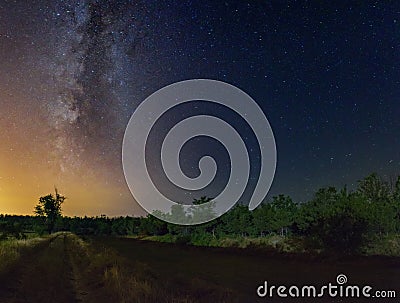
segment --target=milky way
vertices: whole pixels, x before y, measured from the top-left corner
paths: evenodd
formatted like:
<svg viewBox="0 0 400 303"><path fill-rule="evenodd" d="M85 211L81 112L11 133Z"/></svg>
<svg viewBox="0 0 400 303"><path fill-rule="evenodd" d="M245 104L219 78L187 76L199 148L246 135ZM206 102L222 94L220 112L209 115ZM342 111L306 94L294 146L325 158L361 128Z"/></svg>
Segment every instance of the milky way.
<svg viewBox="0 0 400 303"><path fill-rule="evenodd" d="M52 90L45 98L50 115L49 119L57 137L55 144L56 151L69 163L61 163L61 170L66 169L66 165L81 164L78 160L82 157L105 161L112 157L118 161L118 154L123 128L126 122L130 111L138 101L135 97L135 84L150 83L151 79L137 79L144 72L151 70L152 64L149 60L152 51L146 47L145 35L143 27L140 23L143 8L136 5L126 10L126 5L103 5L72 1L67 4L62 3L56 7L53 13L56 25L50 36L51 45L55 46L54 53L47 57L43 65L48 73ZM140 66L147 62L146 71ZM147 57L143 59L143 51Z"/></svg>
<svg viewBox="0 0 400 303"><path fill-rule="evenodd" d="M237 86L253 97L265 112L274 130L278 149L278 167L271 194L286 193L301 201L310 197L317 188L329 185L354 187L359 179L374 171L387 178L399 173L400 167L400 105L400 4L366 1L361 4L293 2L241 1L84 1L40 0L6 1L0 2L0 141L0 198L7 212L29 213L37 197L57 185L71 198L67 208L70 214L130 214L138 211L125 185L121 165L121 146L124 131L131 115L140 102L163 86L185 79L204 78L222 80ZM251 150L257 150L252 137L241 120L222 109L198 103L175 110L164 117L151 139L153 156L151 163L156 176L162 177L156 152L168 127L188 116L209 111L237 125ZM224 151L214 142L199 140L182 151L190 156L182 160L184 172L194 177L198 172L197 161L202 147L220 158L220 167L228 167ZM223 188L228 169L223 169L211 194ZM255 181L257 173L257 152L253 154L251 179ZM249 193L241 199L246 203Z"/></svg>

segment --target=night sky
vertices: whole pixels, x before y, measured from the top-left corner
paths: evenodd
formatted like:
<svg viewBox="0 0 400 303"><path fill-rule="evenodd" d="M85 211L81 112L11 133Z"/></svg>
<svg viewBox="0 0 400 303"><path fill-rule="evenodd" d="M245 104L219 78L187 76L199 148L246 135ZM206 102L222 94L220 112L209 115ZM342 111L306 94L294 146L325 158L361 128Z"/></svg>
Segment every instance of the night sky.
<svg viewBox="0 0 400 303"><path fill-rule="evenodd" d="M147 96L168 84L187 79L206 78L228 82L248 93L263 109L273 129L277 145L278 159L276 175L269 196L284 193L299 201L307 200L320 187L329 185L354 187L358 180L375 171L386 179L400 172L400 3L395 1L358 1L311 1L119 1L1 0L0 5L0 213L30 214L39 196L51 192L55 184L68 199L64 206L66 215L130 215L143 213L132 197L125 183L121 161L122 138L128 121L135 109ZM162 174L158 152L168 128L181 119L196 114L211 113L228 121L240 131L251 154L252 171L249 186L241 200L246 203L258 176L259 164L257 144L246 123L224 108L199 101L171 111L158 123L149 139L149 166L155 178L167 195L175 195ZM229 158L219 143L207 138L197 138L183 147L181 163L183 171L190 176L198 175L197 160L205 153L214 155L220 165L217 178L212 186L199 193L179 193L182 200L195 198L202 194L213 196L222 189L229 170Z"/></svg>

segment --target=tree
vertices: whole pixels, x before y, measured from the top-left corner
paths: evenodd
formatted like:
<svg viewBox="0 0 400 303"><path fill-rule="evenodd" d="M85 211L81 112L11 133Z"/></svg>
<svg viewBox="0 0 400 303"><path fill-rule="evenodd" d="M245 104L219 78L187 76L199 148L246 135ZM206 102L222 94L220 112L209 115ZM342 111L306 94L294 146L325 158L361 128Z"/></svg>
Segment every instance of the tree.
<svg viewBox="0 0 400 303"><path fill-rule="evenodd" d="M262 203L258 208L253 211L253 222L256 234L257 235L262 237L267 234L269 234L273 230L271 222L272 222L273 216L273 210L271 204L272 203Z"/></svg>
<svg viewBox="0 0 400 303"><path fill-rule="evenodd" d="M288 234L288 230L292 227L297 211L297 206L292 200L289 196L281 195L273 197L271 205L272 211L272 216L273 218L271 223L273 231L278 232L283 236Z"/></svg>
<svg viewBox="0 0 400 303"><path fill-rule="evenodd" d="M17 221L11 220L13 221L5 222L0 222L0 240L2 239L6 239L9 237L13 237L17 239L23 239L27 238L23 231L23 227L21 223Z"/></svg>
<svg viewBox="0 0 400 303"><path fill-rule="evenodd" d="M358 186L357 191L361 194L371 203L378 203L387 200L389 196L390 192L390 188L388 183L383 181L376 173L373 173L358 182Z"/></svg>
<svg viewBox="0 0 400 303"><path fill-rule="evenodd" d="M382 180L377 174L373 173L359 182L357 191L365 200L368 205L371 223L373 223L372 227L377 233L381 234L395 231L397 223L397 218L396 192L398 184L395 185L395 188L391 188L388 183Z"/></svg>
<svg viewBox="0 0 400 303"><path fill-rule="evenodd" d="M65 200L67 198L59 194L57 188L55 188L55 197L51 194L39 198L39 203L35 207L34 212L37 216L45 218L45 223L47 227L47 230L49 234L53 232L56 221L61 217L62 211L61 205Z"/></svg>
<svg viewBox="0 0 400 303"><path fill-rule="evenodd" d="M312 246L324 249L326 251L333 251L343 253L354 253L359 251L368 235L370 218L370 205L365 201L365 197L358 193L349 193L344 189L338 192L334 187L327 188L320 189L312 200L301 205L301 209L297 218L297 226Z"/></svg>
<svg viewBox="0 0 400 303"><path fill-rule="evenodd" d="M168 233L167 224L167 223L150 214L148 214L146 218L142 218L140 219L139 228L139 234L144 235L163 235ZM162 212L158 212L157 215L160 216Z"/></svg>
<svg viewBox="0 0 400 303"><path fill-rule="evenodd" d="M203 196L199 198L201 199L194 199L192 202L193 206L190 208L190 212L193 220L197 222L201 221L205 222L216 217L216 215L214 211L216 205L212 198L204 196Z"/></svg>
<svg viewBox="0 0 400 303"><path fill-rule="evenodd" d="M241 204L237 204L228 212L221 216L221 221L222 225L221 228L221 232L224 234L239 236L248 236L253 234L253 216L246 205Z"/></svg>

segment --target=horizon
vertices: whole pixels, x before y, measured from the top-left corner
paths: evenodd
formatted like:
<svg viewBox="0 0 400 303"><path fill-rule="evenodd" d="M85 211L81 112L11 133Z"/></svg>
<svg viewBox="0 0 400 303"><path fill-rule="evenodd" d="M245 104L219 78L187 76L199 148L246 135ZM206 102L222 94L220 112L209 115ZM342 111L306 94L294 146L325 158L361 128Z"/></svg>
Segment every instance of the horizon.
<svg viewBox="0 0 400 303"><path fill-rule="evenodd" d="M349 193L357 193L357 185L350 189L346 184L341 187L331 186L327 186L319 188L314 192L308 200L298 201L294 200L291 196L283 193L278 194L265 199L260 205L267 203L267 204L272 202L273 198L282 195L291 198L294 203L299 204L307 203L315 198L315 195L319 190L334 187L337 191L345 190ZM148 213L144 211L140 214L118 214L110 215L105 213L99 214L90 214L84 213L80 215L73 214L73 215L64 212L63 209L62 214L63 217L73 218L76 217L81 218L85 217L96 218L105 216L107 218L131 217L134 218L142 218L147 217ZM376 175L381 181L388 185L388 189L394 189L396 182L400 176L400 174L396 176L391 176L388 178L383 178L376 173L373 172L368 175L364 176L364 178L357 180L357 183L372 175ZM0 212L0 216L36 216L34 213L34 207L39 199L39 197L32 204L32 213L12 213ZM66 202L64 202L63 207L68 204L68 197L66 197ZM239 203L235 205L248 205L245 203ZM51 192L47 194L54 196L54 191L52 194ZM195 200L201 197L194 197ZM60 195L64 195L61 191ZM236 206L234 205L232 208Z"/></svg>

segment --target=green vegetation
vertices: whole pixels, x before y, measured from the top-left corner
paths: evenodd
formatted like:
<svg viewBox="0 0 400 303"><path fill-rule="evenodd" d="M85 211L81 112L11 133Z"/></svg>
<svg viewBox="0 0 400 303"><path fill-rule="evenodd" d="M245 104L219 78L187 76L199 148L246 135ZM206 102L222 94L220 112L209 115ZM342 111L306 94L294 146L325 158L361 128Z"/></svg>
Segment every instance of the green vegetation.
<svg viewBox="0 0 400 303"><path fill-rule="evenodd" d="M345 272L355 281L361 281L382 288L398 289L398 281L391 278L398 275L398 258L363 256L339 256L339 254L352 254L400 256L400 178L391 184L380 179L375 173L359 182L357 189L352 191L330 187L318 190L310 201L296 204L289 196L279 195L251 212L245 205L238 205L215 221L196 226L180 226L164 222L150 215L144 218L134 217L109 218L105 216L95 217L66 217L61 215L61 205L65 198L57 193L40 198L39 203L35 210L36 216L14 216L0 215L0 285L0 302L17 302L22 298L31 298L33 302L41 302L44 297L61 303L75 301L96 302L249 302L255 298L254 288L266 278L279 282L308 283L315 282L315 277L324 281L332 281L339 272ZM200 205L211 199L203 197L193 203ZM52 234L41 238L37 236L44 233ZM48 285L52 285L52 293L48 292ZM326 256L318 252L335 254ZM302 275L292 275L296 270ZM179 214L179 206L173 211Z"/></svg>
<svg viewBox="0 0 400 303"><path fill-rule="evenodd" d="M304 203L294 203L290 197L282 195L273 198L271 202L263 204L251 213L246 206L238 205L220 218L212 222L198 226L184 227L163 223L149 216L147 224L139 225L139 234L147 235L145 239L163 242L186 243L194 245L212 246L257 247L272 247L280 251L313 252L323 252L352 254L359 253L372 254L399 255L400 213L400 176L396 182L389 183L382 180L374 173L360 181L356 191L349 192L346 188L339 190L333 187L323 188L317 191L313 198L309 201Z"/></svg>
<svg viewBox="0 0 400 303"><path fill-rule="evenodd" d="M357 189L349 192L346 188L339 190L333 187L323 188L317 191L311 200L303 203L296 203L289 196L279 195L251 212L245 205L238 205L216 220L198 226L180 226L167 223L149 215L145 218L129 217L109 218L105 216L95 217L61 217L61 204L65 198L56 192L56 196L49 195L41 198L35 212L39 217L0 216L0 237L5 238L11 237L20 238L24 237L28 231L44 232L69 231L79 235L104 236L128 236L151 240L203 246L242 247L267 247L283 251L308 252L327 252L351 254L359 253L372 254L398 255L400 227L400 176L394 183L385 182L374 173L359 182ZM200 205L211 200L203 196L192 203Z"/></svg>

